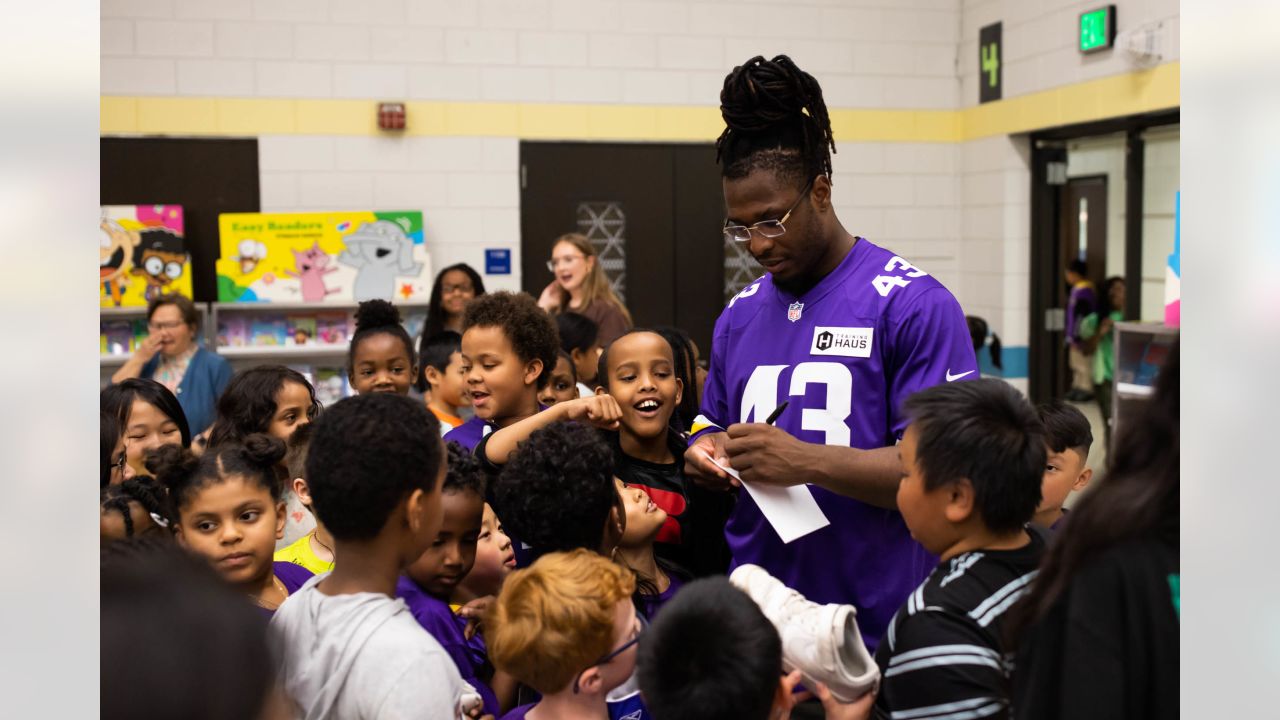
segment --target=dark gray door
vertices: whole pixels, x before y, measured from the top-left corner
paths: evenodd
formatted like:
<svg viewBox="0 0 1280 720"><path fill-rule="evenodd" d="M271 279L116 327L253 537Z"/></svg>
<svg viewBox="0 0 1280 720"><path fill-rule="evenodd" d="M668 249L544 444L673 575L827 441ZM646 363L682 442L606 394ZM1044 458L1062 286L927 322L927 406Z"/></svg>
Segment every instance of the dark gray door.
<svg viewBox="0 0 1280 720"><path fill-rule="evenodd" d="M706 355L709 351L713 324L724 304L723 196L712 144L654 144L522 142L521 241L523 289L536 297L553 278L546 267L555 237L568 232L582 232L592 239L603 266L639 326L672 325L686 330Z"/></svg>

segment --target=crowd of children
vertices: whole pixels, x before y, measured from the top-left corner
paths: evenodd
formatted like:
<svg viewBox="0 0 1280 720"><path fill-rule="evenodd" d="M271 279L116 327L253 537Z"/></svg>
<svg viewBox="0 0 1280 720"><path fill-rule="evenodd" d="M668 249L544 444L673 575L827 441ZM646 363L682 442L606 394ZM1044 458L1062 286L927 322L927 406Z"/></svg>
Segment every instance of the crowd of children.
<svg viewBox="0 0 1280 720"><path fill-rule="evenodd" d="M1074 681L1095 683L1103 670L1076 668L1082 654L1122 665L1136 642L1151 666L1168 665L1150 649L1168 641L1170 613L1176 658L1176 584L1170 611L1157 612L1137 639L1101 598L1072 592L1090 557L1107 559L1119 574L1134 563L1153 577L1176 577L1176 557L1166 553L1171 518L1138 507L1133 532L1099 527L1095 514L1119 514L1099 499L1068 515L1064 500L1089 484L1090 424L1073 405L1056 401L1033 409L1011 386L996 380L943 384L908 399L897 504L913 537L941 562L923 583L903 601L871 658L860 637L852 605L816 605L754 565L730 570L723 544L724 513L683 475L686 396L697 393L695 352L661 332L633 329L599 351L590 394L579 393L577 348L560 351L556 323L526 296L495 292L469 304L460 336L449 329L416 344L404 331L395 307L379 300L362 303L348 363L357 396L321 410L305 377L280 365L256 367L236 374L222 397L206 446L193 445L173 396L155 381L132 379L103 390L102 513L104 614L108 573L126 585L148 575L139 565L173 566L172 538L270 621L273 689L256 689L262 703L301 717L768 718L824 712L829 717L1005 717L1024 702L1049 716L1066 707L1100 708L1101 700L1074 697ZM1163 449L1137 424L1116 447L1111 479L1092 494L1176 508L1176 471L1130 465L1130 447L1158 465ZM1066 633L1091 630L1079 607L1091 608L1119 635L1096 639L1122 643L1109 654ZM1136 701L1134 689L1111 682L1112 697L1134 714L1165 697L1158 685ZM1176 352L1152 408L1153 416L1176 401ZM547 397L555 361L569 378L563 396ZM1055 584L1046 590L1035 581L1051 545ZM1072 532L1078 523L1110 538L1109 545ZM1137 540L1147 555L1128 561L1123 549ZM1161 477L1139 497L1132 479ZM1092 583L1138 583L1141 578L1106 576ZM1021 685L1051 685L1053 701ZM425 391L420 402L406 397L416 381ZM468 399L474 416L462 423L458 410ZM1176 426L1161 426L1176 452ZM222 639L244 643L242 629Z"/></svg>
<svg viewBox="0 0 1280 720"><path fill-rule="evenodd" d="M728 127L717 146L727 182L727 241L746 243L770 273L735 297L717 324L709 378L698 347L679 328L632 328L583 235L559 237L541 303L524 293L486 293L478 273L464 265L445 268L436 281L423 337L411 338L392 302L361 302L345 368L355 395L322 409L306 377L283 365L246 368L228 382L209 431L194 437L173 391L155 380L127 378L101 392L102 688L104 717L635 720L829 718L917 719L1176 717L1178 681L1178 351L1175 345L1151 401L1113 441L1104 479L1067 513L1066 498L1091 484L1089 422L1069 403L1033 405L1003 380L979 379L959 305L939 282L890 252L844 231L830 205L830 124L817 82L783 56L754 59L727 77L721 107ZM761 508L784 485L804 486L829 525L786 542ZM875 327L836 327L864 314ZM791 399L777 402L784 369Z"/></svg>

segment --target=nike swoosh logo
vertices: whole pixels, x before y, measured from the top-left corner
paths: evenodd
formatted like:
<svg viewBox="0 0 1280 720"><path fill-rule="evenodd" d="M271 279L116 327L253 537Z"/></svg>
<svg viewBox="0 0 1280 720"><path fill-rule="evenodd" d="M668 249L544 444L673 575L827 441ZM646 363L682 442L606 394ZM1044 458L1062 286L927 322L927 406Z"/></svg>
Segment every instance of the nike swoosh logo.
<svg viewBox="0 0 1280 720"><path fill-rule="evenodd" d="M973 370L958 374L954 375L951 374L949 368L946 373L946 382L952 382L962 378L973 373Z"/></svg>

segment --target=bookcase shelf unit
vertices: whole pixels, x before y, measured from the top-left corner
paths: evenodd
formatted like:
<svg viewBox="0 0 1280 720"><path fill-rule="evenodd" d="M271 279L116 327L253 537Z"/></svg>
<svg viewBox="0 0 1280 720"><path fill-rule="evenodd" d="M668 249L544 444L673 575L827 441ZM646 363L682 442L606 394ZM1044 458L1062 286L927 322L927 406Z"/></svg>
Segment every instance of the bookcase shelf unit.
<svg viewBox="0 0 1280 720"><path fill-rule="evenodd" d="M335 367L345 366L350 336L354 333L354 314L358 306L357 302L343 303L230 303L216 302L211 304L212 316L212 340L214 349L230 362L235 370L266 363ZM399 309L408 332L416 343L429 305L424 301L393 302ZM345 319L340 342L322 342L317 329L317 320L321 318L335 319L339 314ZM295 321L309 322L304 331L309 336L300 344L295 339ZM265 330L274 330L274 336L266 336ZM246 330L242 335L237 328L237 323ZM254 342L265 338L269 343ZM281 335L281 320L285 328Z"/></svg>
<svg viewBox="0 0 1280 720"><path fill-rule="evenodd" d="M105 339L107 334L107 324L122 321L134 323L145 323L147 310L146 306L126 306L122 307L100 307L100 338ZM131 358L133 352L100 352L100 383L104 388L114 373ZM204 347L211 347L213 338L213 326L209 319L210 313L208 305L204 303L195 303L198 319L197 341Z"/></svg>

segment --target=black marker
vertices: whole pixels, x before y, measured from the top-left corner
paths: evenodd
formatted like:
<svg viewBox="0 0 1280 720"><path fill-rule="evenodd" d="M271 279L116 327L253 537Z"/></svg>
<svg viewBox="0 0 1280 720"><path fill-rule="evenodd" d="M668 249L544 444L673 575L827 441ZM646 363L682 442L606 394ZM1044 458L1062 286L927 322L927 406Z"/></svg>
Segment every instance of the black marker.
<svg viewBox="0 0 1280 720"><path fill-rule="evenodd" d="M772 426L789 404L789 401L784 401L765 419L765 424Z"/></svg>

